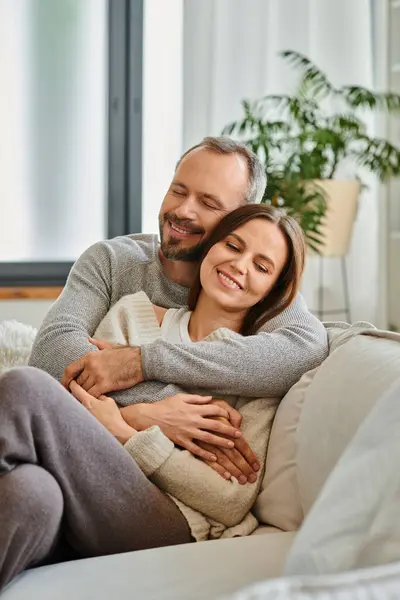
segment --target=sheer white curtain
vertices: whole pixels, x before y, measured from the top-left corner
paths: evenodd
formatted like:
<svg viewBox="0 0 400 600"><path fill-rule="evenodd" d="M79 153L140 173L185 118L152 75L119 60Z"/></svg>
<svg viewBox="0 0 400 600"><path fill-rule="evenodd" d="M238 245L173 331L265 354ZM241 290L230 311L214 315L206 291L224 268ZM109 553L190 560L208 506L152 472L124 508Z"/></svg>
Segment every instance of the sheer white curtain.
<svg viewBox="0 0 400 600"><path fill-rule="evenodd" d="M285 49L293 49L304 53L328 73L336 85L349 84L373 85L373 57L371 0L260 0L185 0L184 45L184 149L194 144L205 135L220 133L224 125L240 115L240 101L244 98L255 98L267 93L281 93L293 90L294 72L278 58L278 51ZM373 180L370 189L362 194L348 265L352 306L352 319L376 320L378 297L377 287L378 275L378 199ZM333 261L326 264L324 290L326 308L341 307L344 302L341 285L340 266ZM316 308L318 293L318 268L310 259L302 288L310 307Z"/></svg>
<svg viewBox="0 0 400 600"><path fill-rule="evenodd" d="M0 261L30 261L74 260L88 245L106 236L107 56L107 0L0 0L0 231Z"/></svg>
<svg viewBox="0 0 400 600"><path fill-rule="evenodd" d="M182 101L183 71L182 67L183 55L183 0L144 0L143 59L143 124L142 209L142 232L147 233L158 233L158 212L163 198L169 186L176 163L182 152Z"/></svg>

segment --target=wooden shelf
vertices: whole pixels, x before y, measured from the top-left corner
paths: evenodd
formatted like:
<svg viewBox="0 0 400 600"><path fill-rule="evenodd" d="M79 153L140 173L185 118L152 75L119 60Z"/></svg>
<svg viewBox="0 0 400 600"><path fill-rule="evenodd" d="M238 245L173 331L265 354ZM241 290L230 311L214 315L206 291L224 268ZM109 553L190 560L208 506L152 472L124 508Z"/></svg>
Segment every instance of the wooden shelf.
<svg viewBox="0 0 400 600"><path fill-rule="evenodd" d="M52 300L56 299L60 294L63 288L61 287L0 287L0 300L22 300L26 299L35 300L42 300L40 299Z"/></svg>

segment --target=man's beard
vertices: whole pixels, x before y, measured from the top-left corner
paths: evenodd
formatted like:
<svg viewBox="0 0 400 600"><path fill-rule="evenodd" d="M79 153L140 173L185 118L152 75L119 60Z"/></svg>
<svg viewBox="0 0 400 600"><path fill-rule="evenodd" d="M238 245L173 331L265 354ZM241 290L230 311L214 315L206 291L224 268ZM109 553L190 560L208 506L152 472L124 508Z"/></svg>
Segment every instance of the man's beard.
<svg viewBox="0 0 400 600"><path fill-rule="evenodd" d="M189 262L194 262L199 260L202 256L205 240L200 241L199 243L191 247L181 247L181 240L174 238L170 238L168 242L165 241L163 235L163 227L166 222L169 221L183 228L187 228L189 222L179 219L174 215L168 213L159 217L159 226L161 245L161 250L165 258L176 261ZM204 232L196 229L196 233L204 233Z"/></svg>

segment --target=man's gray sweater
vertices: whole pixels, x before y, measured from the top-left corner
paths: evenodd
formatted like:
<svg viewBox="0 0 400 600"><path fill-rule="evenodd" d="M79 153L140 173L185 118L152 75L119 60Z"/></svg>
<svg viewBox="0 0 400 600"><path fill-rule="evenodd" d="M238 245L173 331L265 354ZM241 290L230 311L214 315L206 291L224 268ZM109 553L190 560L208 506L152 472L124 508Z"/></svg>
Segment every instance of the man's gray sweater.
<svg viewBox="0 0 400 600"><path fill-rule="evenodd" d="M128 390L111 394L119 404L125 405L141 401L154 401L187 388L199 388L223 395L240 395L250 397L283 396L303 373L321 363L327 355L328 348L326 331L322 323L309 312L302 296L298 294L293 304L279 315L266 323L257 335L243 337L235 333L230 339L212 343L200 342L191 345L175 344L161 340L142 346L142 363L145 382ZM84 252L72 268L63 292L46 316L35 341L29 364L41 368L60 380L64 370L69 364L95 349L88 341L107 312L122 296L143 290L154 304L169 308L185 307L189 290L169 280L164 273L158 257L158 241L155 235L134 234L97 243Z"/></svg>

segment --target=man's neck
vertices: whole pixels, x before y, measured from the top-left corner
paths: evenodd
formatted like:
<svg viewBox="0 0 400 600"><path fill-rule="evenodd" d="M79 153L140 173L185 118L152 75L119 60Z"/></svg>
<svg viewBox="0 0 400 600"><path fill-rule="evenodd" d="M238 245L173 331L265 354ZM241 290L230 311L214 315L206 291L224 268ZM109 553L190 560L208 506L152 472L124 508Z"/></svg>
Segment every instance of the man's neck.
<svg viewBox="0 0 400 600"><path fill-rule="evenodd" d="M184 287L189 287L193 284L196 272L196 263L192 262L177 261L171 260L166 258L159 248L159 258L164 272L168 279Z"/></svg>

